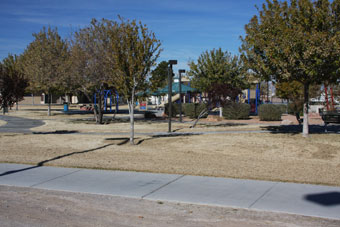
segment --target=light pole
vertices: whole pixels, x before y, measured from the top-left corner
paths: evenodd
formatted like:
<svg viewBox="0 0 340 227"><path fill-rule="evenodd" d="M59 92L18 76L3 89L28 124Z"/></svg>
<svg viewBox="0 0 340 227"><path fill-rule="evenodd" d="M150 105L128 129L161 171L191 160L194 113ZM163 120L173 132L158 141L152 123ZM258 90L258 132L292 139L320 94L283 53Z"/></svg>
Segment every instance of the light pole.
<svg viewBox="0 0 340 227"><path fill-rule="evenodd" d="M181 74L186 72L185 71L184 69L180 69L179 72L179 97L180 95L179 102L179 106L180 118L180 122L182 122L182 94L181 79Z"/></svg>
<svg viewBox="0 0 340 227"><path fill-rule="evenodd" d="M173 74L172 65L173 65L177 64L177 60L169 60L168 65L169 65L168 72L168 115L169 113L168 120L168 133L171 133L171 126L172 108L172 80Z"/></svg>

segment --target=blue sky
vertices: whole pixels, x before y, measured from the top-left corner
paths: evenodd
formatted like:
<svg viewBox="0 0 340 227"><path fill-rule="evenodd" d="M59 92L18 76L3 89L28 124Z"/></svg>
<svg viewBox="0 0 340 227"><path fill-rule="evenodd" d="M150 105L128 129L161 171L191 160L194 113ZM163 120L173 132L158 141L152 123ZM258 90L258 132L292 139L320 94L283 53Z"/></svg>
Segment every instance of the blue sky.
<svg viewBox="0 0 340 227"><path fill-rule="evenodd" d="M8 53L20 54L33 39L32 34L40 31L43 26L57 27L60 34L65 38L69 37L71 32L89 24L92 18L99 19L103 18L117 20L117 14L127 19L136 19L147 25L161 41L163 50L159 60L178 59L178 65L174 67L175 71L180 68L188 69L188 61L192 60L196 61L198 57L203 51L221 47L237 55L240 42L239 36L244 35L244 25L248 23L252 16L258 13L254 5L260 6L266 0L170 0L72 0L0 0L0 60L7 57Z"/></svg>

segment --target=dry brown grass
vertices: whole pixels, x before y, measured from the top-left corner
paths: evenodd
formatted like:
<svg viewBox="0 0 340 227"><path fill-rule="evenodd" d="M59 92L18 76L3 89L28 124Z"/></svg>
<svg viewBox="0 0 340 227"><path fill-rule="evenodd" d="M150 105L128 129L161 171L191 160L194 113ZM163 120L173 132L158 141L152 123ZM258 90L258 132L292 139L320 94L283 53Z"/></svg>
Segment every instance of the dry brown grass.
<svg viewBox="0 0 340 227"><path fill-rule="evenodd" d="M296 182L335 185L340 185L339 173L340 169L340 141L338 135L311 135L309 139L304 139L299 135L247 134L229 134L207 135L172 137L138 137L136 141L139 145L132 146L127 143L128 137L122 136L118 137L94 135L60 134L27 135L19 134L0 134L0 162L28 163L33 164L65 155L65 157L43 163L47 165L73 167L96 168L154 172L212 176Z"/></svg>
<svg viewBox="0 0 340 227"><path fill-rule="evenodd" d="M106 125L85 124L80 122L74 123L72 119L63 116L57 119L46 120L46 125L32 129L37 132L50 132L45 134L0 134L0 162L7 162L37 164L42 161L44 165L72 167L96 168L122 170L211 176L307 183L333 185L340 186L340 136L335 134L313 134L308 138L304 138L300 135L284 134L257 133L243 134L243 133L203 135L168 137L136 136L136 146L129 145L127 136L68 134L50 134L57 130L85 132L129 132L129 123L113 123ZM201 125L196 130L189 129L189 124L173 124L173 129L183 132L190 131L248 130L259 129L258 125L211 127ZM136 132L167 132L167 123L136 121Z"/></svg>
<svg viewBox="0 0 340 227"><path fill-rule="evenodd" d="M1 120L0 121L0 126L2 126L6 124L6 122Z"/></svg>

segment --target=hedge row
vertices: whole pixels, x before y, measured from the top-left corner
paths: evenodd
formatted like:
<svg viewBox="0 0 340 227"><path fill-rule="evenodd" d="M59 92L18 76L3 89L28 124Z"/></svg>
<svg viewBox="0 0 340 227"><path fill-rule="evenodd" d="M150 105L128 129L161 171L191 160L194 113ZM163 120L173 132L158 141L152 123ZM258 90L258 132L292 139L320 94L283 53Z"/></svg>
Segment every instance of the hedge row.
<svg viewBox="0 0 340 227"><path fill-rule="evenodd" d="M258 114L261 121L277 121L281 120L281 116L283 112L286 112L281 105L269 104L263 104L259 106L258 110Z"/></svg>
<svg viewBox="0 0 340 227"><path fill-rule="evenodd" d="M172 117L176 117L177 114L179 114L179 104L176 103L172 103ZM169 103L165 104L165 114L168 115L169 115L169 104L167 104ZM183 109L183 106L182 107Z"/></svg>
<svg viewBox="0 0 340 227"><path fill-rule="evenodd" d="M207 109L207 105L204 103L187 103L182 107L184 107L183 110L185 115L191 118L197 118L201 112ZM209 115L207 114L205 115L201 117L206 117Z"/></svg>
<svg viewBox="0 0 340 227"><path fill-rule="evenodd" d="M276 121L281 120L281 115L287 112L287 105L263 104L259 106L258 111L259 117L261 121ZM225 119L231 119L235 120L240 119L248 119L250 112L250 105L245 103L230 103L224 106L222 114ZM182 114L188 117L193 118L197 118L202 111L207 108L207 105L203 103L182 103ZM172 117L176 117L179 113L179 104L175 103L172 103ZM168 103L165 106L165 112L168 116ZM288 107L288 113L289 111L289 105ZM207 117L207 115L206 115L202 117Z"/></svg>
<svg viewBox="0 0 340 227"><path fill-rule="evenodd" d="M241 103L231 103L223 107L223 117L227 119L248 119L249 117L250 109L250 105L249 104ZM198 117L199 115L203 110L207 109L207 104L203 103L186 103L182 104L182 114L193 119ZM179 114L179 104L175 103L172 103L172 117L174 117ZM169 115L168 109L169 105L165 103L165 114ZM208 113L206 115L202 117L207 117Z"/></svg>
<svg viewBox="0 0 340 227"><path fill-rule="evenodd" d="M237 120L238 119L248 119L249 117L250 109L250 105L245 103L231 103L229 104L224 106L223 109L222 114L224 118L229 119Z"/></svg>
<svg viewBox="0 0 340 227"><path fill-rule="evenodd" d="M182 114L191 118L197 118L202 111L207 108L207 105L203 103L182 103ZM175 103L172 103L172 117L174 117L179 114L179 104ZM169 105L167 104L165 104L165 114L169 115ZM206 115L202 117L207 117L207 115Z"/></svg>

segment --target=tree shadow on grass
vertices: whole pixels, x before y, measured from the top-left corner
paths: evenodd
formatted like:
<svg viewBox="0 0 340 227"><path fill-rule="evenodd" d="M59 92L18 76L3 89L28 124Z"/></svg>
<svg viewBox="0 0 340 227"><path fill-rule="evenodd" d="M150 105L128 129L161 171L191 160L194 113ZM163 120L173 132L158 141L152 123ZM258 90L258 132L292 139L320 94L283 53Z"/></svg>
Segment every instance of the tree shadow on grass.
<svg viewBox="0 0 340 227"><path fill-rule="evenodd" d="M178 137L189 136L200 135L203 133L187 133L173 132L171 133L161 133L154 135L150 136L149 138L141 139L137 137L133 138L137 141L134 145L139 145L143 143L145 141L151 140L159 138L168 137ZM117 138L107 138L104 140L109 141L122 141L118 143L114 143L114 145L118 145L119 146L127 144L130 140L130 138L128 137L121 137Z"/></svg>
<svg viewBox="0 0 340 227"><path fill-rule="evenodd" d="M82 151L77 152L73 152L55 157L50 159L39 162L37 165L21 169L17 170L8 171L1 174L0 173L0 177L16 173L33 169L38 168L43 166L47 163L57 160L74 155L82 154L92 152L111 146L116 144L110 143L112 144L106 144L106 145L95 148Z"/></svg>
<svg viewBox="0 0 340 227"><path fill-rule="evenodd" d="M244 123L233 123L230 122L226 123L202 123L198 124L201 126L210 127L229 127L244 126L248 124Z"/></svg>
<svg viewBox="0 0 340 227"><path fill-rule="evenodd" d="M34 132L31 134L40 134L44 135L51 134L70 134L77 133L80 131L72 130L55 130L57 131L47 132Z"/></svg>
<svg viewBox="0 0 340 227"><path fill-rule="evenodd" d="M131 138L126 137L122 137L120 138L107 138L104 140L111 141L120 141L120 140L122 141L117 144L114 144L120 146L128 143L130 139ZM134 138L137 139L139 138Z"/></svg>
<svg viewBox="0 0 340 227"><path fill-rule="evenodd" d="M278 134L293 134L293 135L302 133L302 125L280 125L278 126L261 126L261 129L264 130L271 132L269 133ZM327 132L325 132L325 126L319 125L309 125L309 134L339 134L340 132L340 125L328 125L327 128Z"/></svg>
<svg viewBox="0 0 340 227"><path fill-rule="evenodd" d="M202 133L168 133L166 134L162 134L154 135L149 138L144 139L140 140L135 144L138 145L139 145L146 141L155 139L159 138L170 137L185 137L199 135Z"/></svg>

